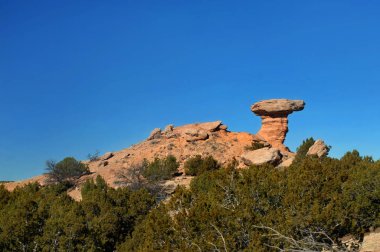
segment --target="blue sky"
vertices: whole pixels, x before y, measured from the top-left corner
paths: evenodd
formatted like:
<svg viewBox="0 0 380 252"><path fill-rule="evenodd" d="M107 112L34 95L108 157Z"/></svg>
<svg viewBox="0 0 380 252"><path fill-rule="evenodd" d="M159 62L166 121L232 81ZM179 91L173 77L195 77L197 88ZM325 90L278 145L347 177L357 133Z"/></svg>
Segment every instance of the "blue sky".
<svg viewBox="0 0 380 252"><path fill-rule="evenodd" d="M59 160L67 156L83 159L96 150L103 152L123 149L146 138L152 129L172 123L176 125L203 121L222 120L231 130L255 133L260 128L260 119L250 112L249 106L258 100L274 98L305 99L305 109L290 116L290 130L285 143L293 150L307 137L322 138L332 146L331 156L339 157L349 150L358 149L361 154L380 159L380 2L375 0L357 1L337 0L301 1L117 1L0 1L0 180L18 180L43 173L46 159Z"/></svg>

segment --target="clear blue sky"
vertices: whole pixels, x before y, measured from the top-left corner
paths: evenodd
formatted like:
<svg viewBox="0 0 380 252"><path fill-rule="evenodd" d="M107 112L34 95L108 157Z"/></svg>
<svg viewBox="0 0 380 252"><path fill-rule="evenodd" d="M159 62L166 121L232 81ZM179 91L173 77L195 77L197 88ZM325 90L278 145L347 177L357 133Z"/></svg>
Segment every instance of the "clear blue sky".
<svg viewBox="0 0 380 252"><path fill-rule="evenodd" d="M286 144L293 150L307 137L321 138L334 147L330 155L339 157L349 150L357 149L363 154L380 159L380 0L261 1L70 1L2 1L0 3L0 180L18 180L43 173L46 159L59 160L68 155L84 160L87 154L96 150L103 152L123 149L146 138L152 129L172 123L176 125L203 121L222 120L231 130L255 133L260 128L260 119L250 112L249 106L256 101L271 98L305 99L306 109L291 115Z"/></svg>

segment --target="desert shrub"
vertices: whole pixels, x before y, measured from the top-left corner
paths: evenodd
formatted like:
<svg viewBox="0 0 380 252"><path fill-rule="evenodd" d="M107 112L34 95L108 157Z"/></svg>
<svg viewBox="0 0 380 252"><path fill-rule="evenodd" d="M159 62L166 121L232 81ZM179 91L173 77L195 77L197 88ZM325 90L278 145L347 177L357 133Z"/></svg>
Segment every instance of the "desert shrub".
<svg viewBox="0 0 380 252"><path fill-rule="evenodd" d="M11 192L5 191L0 187L0 196L4 197L0 203L0 251L115 251L117 244L121 243L130 236L136 225L142 221L156 203L153 197L145 190L132 191L127 188L114 189L109 187L102 177L98 177L93 181L87 181L83 186L82 201L76 202L67 195L67 188L62 184L54 184L42 187L36 183L27 185L21 188L17 188Z"/></svg>
<svg viewBox="0 0 380 252"><path fill-rule="evenodd" d="M316 141L312 138L314 137L310 137L310 138L305 139L299 147L297 147L296 152L295 162L293 163L296 163L307 156L308 155L306 155L309 149L315 142Z"/></svg>
<svg viewBox="0 0 380 252"><path fill-rule="evenodd" d="M194 176L199 175L207 171L209 171L216 170L220 168L220 164L211 156L210 156L203 158L199 155L193 156L195 157L190 158L186 161L184 165L185 173L188 175Z"/></svg>
<svg viewBox="0 0 380 252"><path fill-rule="evenodd" d="M138 252L153 251L173 251L173 246L177 246L176 245L181 238L174 235L178 234L175 230L173 221L163 205L156 209L153 209L143 221L137 227L132 234L135 239L129 239L118 247L118 251L134 251Z"/></svg>
<svg viewBox="0 0 380 252"><path fill-rule="evenodd" d="M179 166L179 163L177 162L175 157L171 155L170 155L165 158L161 159L157 158L152 162L147 162L146 160L146 167L143 172L144 177L149 180L152 181L157 181L164 180L172 178L175 173L176 173Z"/></svg>
<svg viewBox="0 0 380 252"><path fill-rule="evenodd" d="M67 157L61 161L57 163L53 161L50 160L46 162L47 168L46 167L48 177L50 182L57 183L68 182L72 182L82 176L89 173L89 169L88 169L87 165L84 164L72 157Z"/></svg>
<svg viewBox="0 0 380 252"><path fill-rule="evenodd" d="M0 183L0 209L7 203L10 197L10 193L9 191L5 189L4 185L1 185Z"/></svg>
<svg viewBox="0 0 380 252"><path fill-rule="evenodd" d="M311 241L307 245L309 249L331 248L333 241L339 245L339 238L350 233L360 238L369 228L380 226L380 163L367 157L361 157L357 151L346 153L342 159L306 157L282 172L271 165L255 166L245 170L221 169L203 173L193 179L189 189L182 188L176 191L164 209L157 209L155 216L171 215L173 221L155 229L146 223L154 223L157 217L149 216L149 222L139 225L127 243L136 245L136 251L148 250L150 244L165 244L166 247L155 247L160 250L187 251L197 250L208 251L215 250L236 251L291 251L293 245L288 241ZM170 240L171 236L181 238Z"/></svg>
<svg viewBox="0 0 380 252"><path fill-rule="evenodd" d="M150 194L156 198L157 202L161 200L167 198L168 194L164 189L165 186L158 180L150 180L146 179L143 175L145 171L149 164L145 159L142 163L133 164L127 169L120 170L116 173L117 179L114 183L117 185L126 187L133 191L135 191L143 189L147 190Z"/></svg>
<svg viewBox="0 0 380 252"><path fill-rule="evenodd" d="M314 137L310 137L310 138L305 139L299 147L297 147L296 152L300 157L305 157L309 149L315 142L316 141L312 138Z"/></svg>
<svg viewBox="0 0 380 252"><path fill-rule="evenodd" d="M91 162L93 162L99 160L99 156L100 152L98 150L93 153L89 153L87 156L88 160Z"/></svg>
<svg viewBox="0 0 380 252"><path fill-rule="evenodd" d="M245 150L250 151L251 151L263 148L265 147L265 144L258 142L252 142L250 146L245 146Z"/></svg>

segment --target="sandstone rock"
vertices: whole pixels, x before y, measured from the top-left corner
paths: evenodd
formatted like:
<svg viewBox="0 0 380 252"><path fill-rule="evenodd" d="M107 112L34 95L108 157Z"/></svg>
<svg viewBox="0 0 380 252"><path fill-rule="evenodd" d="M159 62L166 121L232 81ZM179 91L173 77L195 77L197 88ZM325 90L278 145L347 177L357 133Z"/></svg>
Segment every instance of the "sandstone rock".
<svg viewBox="0 0 380 252"><path fill-rule="evenodd" d="M330 148L324 143L325 142L319 139L310 147L307 153L307 155L312 156L319 156L317 157L327 156L329 152Z"/></svg>
<svg viewBox="0 0 380 252"><path fill-rule="evenodd" d="M251 106L251 111L262 118L262 124L261 128L257 134L274 147L279 149L284 152L289 152L289 149L283 145L286 135L288 131L288 115L295 111L299 111L303 109L305 105L305 102L301 100L274 99L270 100L266 100L262 101L256 103Z"/></svg>
<svg viewBox="0 0 380 252"><path fill-rule="evenodd" d="M251 106L251 111L255 113L256 115L261 116L271 116L275 115L282 114L288 115L295 111L299 111L304 109L305 103L303 100L298 100L278 99L270 99L272 100L267 100L261 101L256 103Z"/></svg>
<svg viewBox="0 0 380 252"><path fill-rule="evenodd" d="M358 239L354 236L350 234L348 234L343 237L338 239L341 243L347 250L348 251L358 251L359 247L360 247L360 243Z"/></svg>
<svg viewBox="0 0 380 252"><path fill-rule="evenodd" d="M161 129L159 128L155 128L150 134L148 138L146 139L149 140L156 139L161 137Z"/></svg>
<svg viewBox="0 0 380 252"><path fill-rule="evenodd" d="M217 131L221 125L222 123L222 121L217 121L213 122L209 122L198 124L197 126L200 128L210 132Z"/></svg>
<svg viewBox="0 0 380 252"><path fill-rule="evenodd" d="M166 134L169 133L173 132L174 126L173 124L168 124L170 125L167 125L162 133Z"/></svg>
<svg viewBox="0 0 380 252"><path fill-rule="evenodd" d="M278 166L280 168L286 168L290 166L293 162L295 158L294 157L290 157L286 159L281 162Z"/></svg>
<svg viewBox="0 0 380 252"><path fill-rule="evenodd" d="M221 130L225 130L223 131L227 130L228 126L227 128L227 125L220 125L219 128Z"/></svg>
<svg viewBox="0 0 380 252"><path fill-rule="evenodd" d="M108 152L104 154L100 159L103 161L107 160L113 157L115 155L111 152Z"/></svg>
<svg viewBox="0 0 380 252"><path fill-rule="evenodd" d="M241 155L242 161L243 159L244 164L249 165L259 165L263 164L268 163L276 165L281 159L281 155L279 150L274 148L271 148L265 147L257 150L249 151Z"/></svg>
<svg viewBox="0 0 380 252"><path fill-rule="evenodd" d="M208 138L208 134L205 130L199 129L189 128L191 129L186 130L185 135L186 133L186 141L191 142L191 141L206 140Z"/></svg>
<svg viewBox="0 0 380 252"><path fill-rule="evenodd" d="M376 230L365 234L364 237L361 249L360 248L360 252L380 252L380 228L377 228Z"/></svg>

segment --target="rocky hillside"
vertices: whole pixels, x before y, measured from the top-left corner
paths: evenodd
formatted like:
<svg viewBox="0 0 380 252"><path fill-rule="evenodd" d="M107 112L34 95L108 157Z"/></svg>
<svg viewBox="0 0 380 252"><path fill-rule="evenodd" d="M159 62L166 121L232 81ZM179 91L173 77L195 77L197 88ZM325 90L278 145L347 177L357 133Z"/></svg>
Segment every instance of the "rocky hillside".
<svg viewBox="0 0 380 252"><path fill-rule="evenodd" d="M170 124L163 130L158 128L154 129L146 140L119 151L106 153L95 161L82 161L88 164L91 174L81 177L76 186L70 193L75 199L80 199L80 185L85 181L98 175L102 176L110 186L116 187L120 171L128 169L133 165L141 163L145 159L151 161L157 158L162 158L172 154L180 163L179 171L183 173L183 164L190 157L197 155L207 156L211 155L223 165L236 160L241 168L254 164L270 163L280 167L287 167L293 162L294 154L283 144L288 128L288 121L287 116L294 111L302 110L305 103L301 101L294 101L281 99L263 101L255 104L250 108L255 114L262 117L262 126L257 135L244 132L229 132L227 126L220 121L190 124L176 127ZM42 175L26 180L17 182L7 183L5 188L12 190L16 187L32 182L37 182L45 185L46 176ZM184 174L176 178L170 183L187 185L191 178ZM328 154L323 151L324 146L323 141L321 146L314 147L315 151L322 155Z"/></svg>

